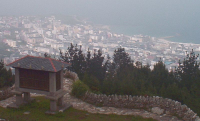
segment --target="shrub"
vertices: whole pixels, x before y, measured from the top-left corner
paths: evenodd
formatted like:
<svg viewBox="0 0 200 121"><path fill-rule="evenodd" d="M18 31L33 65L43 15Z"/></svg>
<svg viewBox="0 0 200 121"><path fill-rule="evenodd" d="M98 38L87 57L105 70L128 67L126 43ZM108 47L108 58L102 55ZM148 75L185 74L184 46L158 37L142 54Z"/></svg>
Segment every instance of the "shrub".
<svg viewBox="0 0 200 121"><path fill-rule="evenodd" d="M89 89L89 87L85 84L79 80L75 82L74 82L72 86L72 95L73 95L79 98L84 96L84 95Z"/></svg>
<svg viewBox="0 0 200 121"><path fill-rule="evenodd" d="M86 74L84 74L83 82L87 85L88 85L88 86L91 90L91 91L95 92L99 92L99 87L100 89L99 85L100 86L99 80L94 76L93 75L89 76L86 72Z"/></svg>

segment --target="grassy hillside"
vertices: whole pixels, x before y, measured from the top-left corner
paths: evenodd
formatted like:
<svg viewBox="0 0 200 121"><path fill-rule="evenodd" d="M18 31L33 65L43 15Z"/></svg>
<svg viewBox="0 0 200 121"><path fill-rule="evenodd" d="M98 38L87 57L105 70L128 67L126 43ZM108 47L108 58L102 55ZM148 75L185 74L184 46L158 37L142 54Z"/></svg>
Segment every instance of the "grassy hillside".
<svg viewBox="0 0 200 121"><path fill-rule="evenodd" d="M55 115L46 115L45 112L46 111L49 109L49 100L44 98L45 97L36 97L36 99L33 103L20 107L22 108L16 109L8 109L0 108L0 118L2 118L11 121L81 121L79 120L84 121L119 121L155 121L152 119L145 119L139 116L125 116L111 115L93 114L83 111L77 110L73 108L71 108L67 110L63 113L58 113ZM30 112L30 114L24 114L24 112Z"/></svg>

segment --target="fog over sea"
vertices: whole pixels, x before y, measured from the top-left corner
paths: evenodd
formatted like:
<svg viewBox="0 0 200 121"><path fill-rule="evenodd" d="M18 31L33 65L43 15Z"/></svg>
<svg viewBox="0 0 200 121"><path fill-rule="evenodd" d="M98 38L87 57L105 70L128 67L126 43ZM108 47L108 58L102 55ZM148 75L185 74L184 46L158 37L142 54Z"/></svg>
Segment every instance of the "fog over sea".
<svg viewBox="0 0 200 121"><path fill-rule="evenodd" d="M0 15L40 15L51 14L74 15L80 16L86 19L96 24L109 25L112 31L120 34L121 33L127 35L134 35L138 34L147 35L155 37L161 37L174 36L171 38L167 38L167 40L178 42L196 43L200 44L200 1L198 0L122 0L60 0L36 0L32 1L22 0L9 0L5 1L1 1L0 10Z"/></svg>

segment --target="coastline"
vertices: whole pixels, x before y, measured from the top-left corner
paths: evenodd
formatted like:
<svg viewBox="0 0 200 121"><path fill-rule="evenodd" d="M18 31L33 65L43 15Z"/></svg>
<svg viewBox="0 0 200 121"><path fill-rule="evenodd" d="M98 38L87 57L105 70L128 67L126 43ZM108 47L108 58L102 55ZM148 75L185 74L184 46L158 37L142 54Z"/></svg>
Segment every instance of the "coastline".
<svg viewBox="0 0 200 121"><path fill-rule="evenodd" d="M146 37L147 36L154 37L161 41L169 43L173 43L186 45L190 44L191 45L199 45L200 47L200 43L188 42L183 42L171 40L169 39L175 39L176 37L180 37L180 34L179 36L175 35L167 36L160 37L156 36L148 35L145 34ZM115 32L115 30L111 29L113 28L109 26L109 27L112 33L113 32L119 34L123 34L127 36L142 35L145 35L140 33L139 35L139 33L135 34L128 34L125 32Z"/></svg>
<svg viewBox="0 0 200 121"><path fill-rule="evenodd" d="M108 24L110 23L105 24L92 21L90 18L86 18L88 19L84 19L83 23L87 23L91 24L96 27L101 29L109 31L109 32L121 35L122 34L126 36L142 35L147 36L154 37L158 39L166 39L162 41L165 41L171 43L188 44L196 45L200 45L200 41L196 41L200 39L200 38L193 35L197 35L193 32L193 34L185 32L186 31L173 31L173 30L170 32L165 30L168 30L165 28L159 29L148 27L150 26L136 25L132 26L120 24ZM187 36L188 35L190 36Z"/></svg>
<svg viewBox="0 0 200 121"><path fill-rule="evenodd" d="M173 43L187 45L195 45L200 46L200 44L192 43L187 43L177 42L171 41L165 38L166 37L162 37L157 39L160 41L166 43L172 43L173 45Z"/></svg>
<svg viewBox="0 0 200 121"><path fill-rule="evenodd" d="M100 24L87 20L89 19L84 19L83 23L89 23L94 25L95 27L109 31L112 33L119 34L119 35L124 34L122 35L128 36L141 35L153 37L157 38L160 42L161 41L169 43L183 44L186 45L190 44L191 45L199 45L200 47L200 43L188 42L180 42L180 40L181 40L185 41L184 40L180 38L178 38L176 37L181 37L181 34L177 33L173 35L170 35L170 34L166 36L161 35L161 37L159 36L153 36L150 34L140 34L143 33L140 29L138 32L137 28L139 26L132 27L113 25L104 24ZM175 39L176 38L176 40L171 40L174 39ZM135 28L134 30L132 29Z"/></svg>
<svg viewBox="0 0 200 121"><path fill-rule="evenodd" d="M179 43L183 44L184 43L198 44L199 46L200 42L200 37L195 35L197 34L195 33L189 32L189 33L186 31L168 31L164 28L160 29L160 31L158 30L154 30L154 28L149 28L145 26L132 26L114 25L109 25L111 32L115 32L113 33L128 35L128 36L141 35L153 37L160 39L165 39L172 42Z"/></svg>

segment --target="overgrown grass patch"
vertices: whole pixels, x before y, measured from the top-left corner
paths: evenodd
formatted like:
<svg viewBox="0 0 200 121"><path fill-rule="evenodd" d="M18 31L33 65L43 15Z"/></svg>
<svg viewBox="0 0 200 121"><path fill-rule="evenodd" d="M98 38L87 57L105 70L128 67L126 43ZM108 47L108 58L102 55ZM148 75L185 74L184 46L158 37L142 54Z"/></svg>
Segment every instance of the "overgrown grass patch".
<svg viewBox="0 0 200 121"><path fill-rule="evenodd" d="M55 115L48 115L44 113L48 110L49 110L49 104L50 104L49 100L44 98L45 97L35 97L36 100L33 102L29 104L22 106L18 109L5 109L0 107L0 118L2 118L11 121L80 121L78 120L87 121L106 121L104 120L113 121L155 121L152 119L145 119L139 116L126 116L112 115L94 114L89 113L85 111L77 110L73 108L69 108L69 109L62 113L59 112ZM24 112L30 112L30 114L24 114Z"/></svg>

